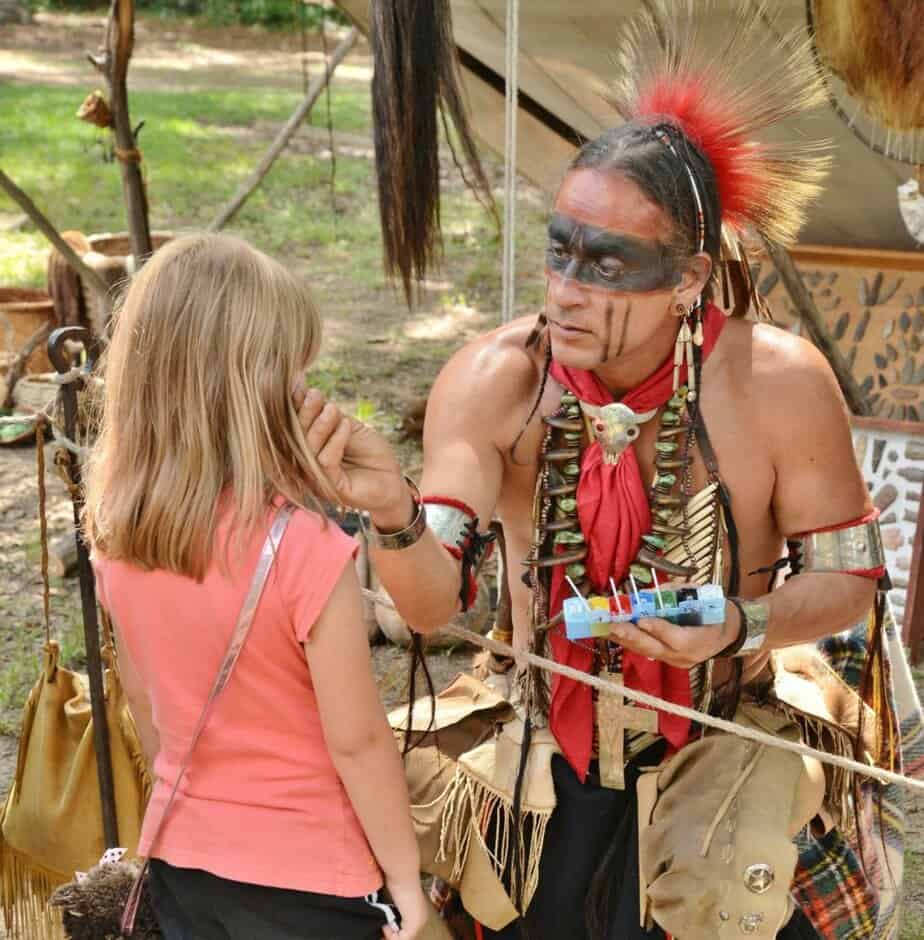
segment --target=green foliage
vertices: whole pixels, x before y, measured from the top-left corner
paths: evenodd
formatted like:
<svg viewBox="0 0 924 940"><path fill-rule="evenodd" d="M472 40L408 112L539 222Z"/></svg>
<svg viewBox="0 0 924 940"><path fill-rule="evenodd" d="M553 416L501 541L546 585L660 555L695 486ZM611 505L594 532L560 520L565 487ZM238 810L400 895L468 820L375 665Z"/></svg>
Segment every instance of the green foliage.
<svg viewBox="0 0 924 940"><path fill-rule="evenodd" d="M300 0L137 0L137 10L164 17L195 17L213 25L254 25L272 29L288 29L304 27L311 32L318 31L325 20L329 23L342 25L348 22L344 14L335 8L325 8L322 4ZM79 11L97 10L107 6L102 0L33 0L34 5L58 10Z"/></svg>

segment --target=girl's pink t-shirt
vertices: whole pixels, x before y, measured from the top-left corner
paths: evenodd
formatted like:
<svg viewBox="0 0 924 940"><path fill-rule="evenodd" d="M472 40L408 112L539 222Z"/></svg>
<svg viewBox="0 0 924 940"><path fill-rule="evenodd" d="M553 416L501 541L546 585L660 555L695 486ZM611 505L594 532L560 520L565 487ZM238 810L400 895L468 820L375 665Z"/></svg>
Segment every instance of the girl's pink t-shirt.
<svg viewBox="0 0 924 940"><path fill-rule="evenodd" d="M289 523L244 647L228 684L216 702L152 855L173 865L201 869L242 882L349 897L359 897L381 887L382 876L326 747L311 676L302 647L343 570L355 555L357 544L331 521L324 528L318 515L298 509ZM229 575L222 572L217 555L202 582L164 570L145 571L128 563L97 557L94 562L101 601L113 617L121 639L149 696L161 746L154 765L156 782L144 822L138 853L150 854L150 840L222 660L268 530L270 515ZM350 702L344 702L343 721L350 721ZM216 545L223 545L224 527L220 525Z"/></svg>

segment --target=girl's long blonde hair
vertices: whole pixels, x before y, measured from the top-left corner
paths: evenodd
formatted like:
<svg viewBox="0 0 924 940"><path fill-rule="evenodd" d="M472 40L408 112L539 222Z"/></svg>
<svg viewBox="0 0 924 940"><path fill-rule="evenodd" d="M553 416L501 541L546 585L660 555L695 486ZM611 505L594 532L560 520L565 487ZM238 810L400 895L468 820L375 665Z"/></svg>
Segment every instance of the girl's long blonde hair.
<svg viewBox="0 0 924 940"><path fill-rule="evenodd" d="M201 580L212 559L220 503L226 491L241 545L262 519L276 494L319 511L319 500L336 498L310 449L298 421L293 392L319 348L321 323L306 285L281 265L241 240L224 235L203 234L179 238L158 251L133 281L116 316L114 332L101 366L105 387L99 434L86 468L85 528L90 542L109 558L125 560L147 569L166 569Z"/></svg>

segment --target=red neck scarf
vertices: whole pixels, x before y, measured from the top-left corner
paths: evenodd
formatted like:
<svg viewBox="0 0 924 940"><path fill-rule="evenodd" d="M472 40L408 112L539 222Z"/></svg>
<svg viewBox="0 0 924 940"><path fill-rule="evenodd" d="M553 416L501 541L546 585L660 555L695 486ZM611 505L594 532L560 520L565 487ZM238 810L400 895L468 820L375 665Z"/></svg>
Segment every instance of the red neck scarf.
<svg viewBox="0 0 924 940"><path fill-rule="evenodd" d="M619 584L624 580L640 548L642 535L650 531L651 519L646 487L642 481L634 444L625 450L616 464L604 464L600 443L593 441L584 451L577 495L579 521L589 550L584 562L590 582L599 594L609 594L609 577ZM592 752L593 705L591 687L557 674L553 675L550 726L565 756L582 781L586 775ZM624 650L623 671L625 685L688 707L691 703L688 672ZM673 352L650 377L620 400L638 413L662 407L673 394ZM614 397L594 373L565 367L553 360L550 375L580 399L596 406L613 403ZM561 624L549 636L555 661L589 673L593 662L593 641L569 642ZM710 354L724 326L725 316L713 304L707 304L703 317L702 361ZM688 741L690 721L675 716L659 714L659 731L676 750ZM571 590L564 578L564 565L553 568L549 616L555 616ZM682 367L681 382L685 381L686 366Z"/></svg>

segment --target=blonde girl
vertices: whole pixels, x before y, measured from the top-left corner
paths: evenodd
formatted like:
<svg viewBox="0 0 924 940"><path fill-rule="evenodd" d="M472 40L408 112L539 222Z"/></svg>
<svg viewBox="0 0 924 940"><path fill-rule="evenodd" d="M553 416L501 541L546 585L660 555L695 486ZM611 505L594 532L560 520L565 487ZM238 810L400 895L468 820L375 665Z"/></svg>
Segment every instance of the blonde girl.
<svg viewBox="0 0 924 940"><path fill-rule="evenodd" d="M104 364L105 394L100 437L88 465L86 519L101 601L113 617L124 684L156 781L139 849L152 857L150 889L166 940L294 940L298 938L414 938L427 917L402 765L374 683L355 566L355 543L325 519L319 501L332 494L299 426L293 392L319 349L320 321L304 282L241 240L221 235L196 235L176 240L159 251L133 281L121 306ZM157 843L149 842L225 650L275 510L284 501L297 504L235 672L212 712ZM376 895L384 883L400 913L401 929L386 926L390 910Z"/></svg>

